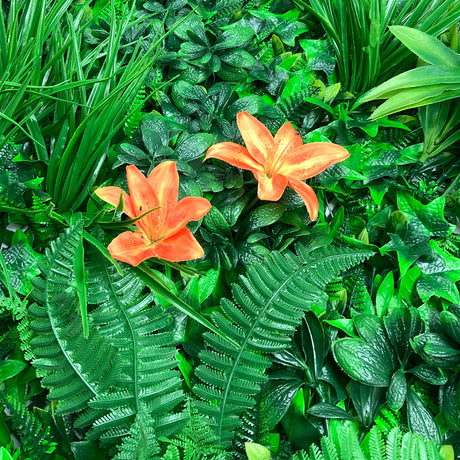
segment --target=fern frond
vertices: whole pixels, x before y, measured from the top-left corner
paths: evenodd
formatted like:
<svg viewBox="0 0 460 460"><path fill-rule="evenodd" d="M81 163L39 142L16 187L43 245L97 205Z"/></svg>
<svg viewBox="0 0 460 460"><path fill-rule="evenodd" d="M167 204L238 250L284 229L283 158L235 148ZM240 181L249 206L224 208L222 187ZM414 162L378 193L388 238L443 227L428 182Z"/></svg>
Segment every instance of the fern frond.
<svg viewBox="0 0 460 460"><path fill-rule="evenodd" d="M123 438L122 444L118 448L118 453L115 455L114 460L125 460L142 459L149 460L159 458L155 456L160 450L155 431L153 427L154 423L152 418L146 411L142 410L137 413L134 423L133 423L129 431L129 435Z"/></svg>
<svg viewBox="0 0 460 460"><path fill-rule="evenodd" d="M78 412L85 408L89 399L105 391L113 384L119 369L115 348L95 330L91 329L88 338L84 338L82 322L79 313L79 302L76 288L73 261L76 249L82 237L83 226L81 221L68 229L55 241L51 243L51 250L46 250L48 265L39 266L44 276L35 278L31 281L34 287L33 294L40 303L29 306L30 327L34 335L30 341L30 349L34 356L32 363L37 370L37 375L43 377L42 385L50 390L49 400L59 401L57 413L67 413Z"/></svg>
<svg viewBox="0 0 460 460"><path fill-rule="evenodd" d="M213 333L205 332L204 337L207 347L199 354L202 364L196 370L196 376L202 381L193 388L203 400L196 403L200 412L209 418L221 445L226 448L230 445L235 429L241 425L241 415L255 405L255 397L266 380L265 370L270 366L270 362L264 355L282 350L290 345L290 339L306 311L314 305L326 305L325 285L342 271L361 262L373 253L366 251L357 251L345 248L320 248L310 252L301 246L297 246L298 257L286 250L283 254L274 252L262 263L252 265L240 279L240 283L232 287L233 301L224 298L221 303L221 312L213 312L213 319L218 328L241 346L237 347Z"/></svg>
<svg viewBox="0 0 460 460"><path fill-rule="evenodd" d="M282 118L284 117L294 123L298 126L302 126L304 123L306 114L311 110L310 106L304 99L311 96L311 92L309 88L297 92L293 93L288 96L283 98L276 102L275 106L280 113Z"/></svg>
<svg viewBox="0 0 460 460"><path fill-rule="evenodd" d="M10 394L0 394L0 398L8 412L16 436L18 436L21 442L21 449L33 458L40 459L45 458L55 450L57 445L52 439L50 435L50 427L43 427L41 423L23 404Z"/></svg>
<svg viewBox="0 0 460 460"><path fill-rule="evenodd" d="M100 305L91 313L91 320L104 338L118 349L118 354L123 362L120 377L108 392L94 396L88 404L95 412L89 411L77 420L76 425L82 427L93 424L87 436L91 439L103 439L119 443L121 437L127 434L141 408L154 420L153 426L158 436L164 436L170 433L171 427L182 425L185 419L185 415L171 419L167 413L183 401L180 374L175 368L177 365L174 333L164 329L172 323L172 318L161 306L155 305L153 293L145 293L146 285L136 273L125 265L123 276L119 274L113 265L107 259L99 257L88 264L88 304ZM99 417L102 410L105 414Z"/></svg>
<svg viewBox="0 0 460 460"><path fill-rule="evenodd" d="M222 449L217 444L217 438L207 423L206 419L202 417L194 406L192 401L188 398L186 402L184 413L187 418L187 423L182 431L168 442L180 448L181 448L181 460L191 460L201 458L215 458L219 455L224 453Z"/></svg>

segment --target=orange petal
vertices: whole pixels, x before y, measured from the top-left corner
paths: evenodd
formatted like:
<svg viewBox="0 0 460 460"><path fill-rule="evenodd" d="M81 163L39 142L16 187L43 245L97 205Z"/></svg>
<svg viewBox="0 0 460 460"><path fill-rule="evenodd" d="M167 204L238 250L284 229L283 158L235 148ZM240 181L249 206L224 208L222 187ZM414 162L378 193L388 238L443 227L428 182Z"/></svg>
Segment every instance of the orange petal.
<svg viewBox="0 0 460 460"><path fill-rule="evenodd" d="M253 173L258 181L258 198L262 200L276 201L280 199L286 187L288 182L286 177L278 174L274 176L269 178L265 173Z"/></svg>
<svg viewBox="0 0 460 460"><path fill-rule="evenodd" d="M189 229L183 228L172 236L160 241L155 247L155 252L159 258L172 262L177 262L196 259L203 257L204 251Z"/></svg>
<svg viewBox="0 0 460 460"><path fill-rule="evenodd" d="M133 165L129 165L127 168L127 180L132 202L136 217L150 210L161 206L161 204L156 193L147 178L139 171L137 167ZM147 232L155 227L158 223L158 210L150 213L136 223L139 228L147 233Z"/></svg>
<svg viewBox="0 0 460 460"><path fill-rule="evenodd" d="M277 172L286 176L301 180L315 176L331 165L344 160L350 156L349 152L344 148L336 144L320 142L315 142L298 147L289 153L285 158L280 168Z"/></svg>
<svg viewBox="0 0 460 460"><path fill-rule="evenodd" d="M243 111L238 113L236 118L238 127L240 131L246 146L250 154L255 160L261 164L264 164L267 159L270 159L274 152L275 146L275 142L272 135L267 127L247 112Z"/></svg>
<svg viewBox="0 0 460 460"><path fill-rule="evenodd" d="M262 163L257 163L251 156L246 148L238 144L229 142L222 142L224 143L219 143L212 146L208 149L205 159L214 158L224 161L236 167L247 170L253 171L262 170Z"/></svg>
<svg viewBox="0 0 460 460"><path fill-rule="evenodd" d="M135 213L131 198L130 196L119 187L111 186L103 187L96 190L95 193L98 197L115 207L118 207L120 200L121 195L123 195L123 205L124 203L123 211L131 218L135 218Z"/></svg>
<svg viewBox="0 0 460 460"><path fill-rule="evenodd" d="M176 233L188 223L191 221L199 220L207 214L211 208L211 203L204 198L198 197L185 197L177 203L175 207L169 212L163 227L164 231L159 231L159 237L170 236Z"/></svg>
<svg viewBox="0 0 460 460"><path fill-rule="evenodd" d="M122 233L118 236L109 244L108 249L113 258L120 261L125 262L131 265L136 266L143 261L152 257L156 257L156 253L155 248L143 233L126 231Z"/></svg>
<svg viewBox="0 0 460 460"><path fill-rule="evenodd" d="M148 180L156 194L161 207L157 213L159 221L164 221L170 209L171 209L177 204L179 185L179 177L176 166L176 162L170 161L164 161L155 167L151 172L148 178Z"/></svg>
<svg viewBox="0 0 460 460"><path fill-rule="evenodd" d="M316 220L319 210L319 206L318 199L314 191L310 186L299 180L293 179L289 179L288 185L296 191L300 195L306 206L309 215L311 220Z"/></svg>

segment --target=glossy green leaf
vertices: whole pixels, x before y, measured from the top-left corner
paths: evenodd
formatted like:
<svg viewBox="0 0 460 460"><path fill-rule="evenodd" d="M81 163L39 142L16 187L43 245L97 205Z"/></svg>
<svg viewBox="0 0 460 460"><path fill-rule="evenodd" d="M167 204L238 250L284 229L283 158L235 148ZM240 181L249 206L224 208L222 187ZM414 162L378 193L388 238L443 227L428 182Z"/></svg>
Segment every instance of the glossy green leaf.
<svg viewBox="0 0 460 460"><path fill-rule="evenodd" d="M417 262L421 272L420 278L417 283L417 290L422 300L426 301L433 296L437 296L446 299L454 304L460 303L460 294L456 286L456 282L460 280L460 260L454 256L440 248L435 240L430 240L428 244L430 251L425 259Z"/></svg>
<svg viewBox="0 0 460 460"><path fill-rule="evenodd" d="M393 306L394 302L394 277L392 271L387 274L377 290L376 299L376 311L378 316L383 317L389 309Z"/></svg>
<svg viewBox="0 0 460 460"><path fill-rule="evenodd" d="M439 40L432 36L420 30L413 28L397 25L389 26L390 31L408 48L419 57L430 64L444 66L451 66L460 68L460 56Z"/></svg>
<svg viewBox="0 0 460 460"><path fill-rule="evenodd" d="M27 367L27 363L23 361L20 361L12 359L5 360L0 360L0 382L12 378L18 374Z"/></svg>
<svg viewBox="0 0 460 460"><path fill-rule="evenodd" d="M387 392L387 401L389 406L392 410L397 411L401 409L405 401L406 396L407 392L407 384L404 372L399 368L392 376Z"/></svg>
<svg viewBox="0 0 460 460"><path fill-rule="evenodd" d="M308 411L309 414L316 417L331 419L343 419L352 421L354 423L359 423L355 418L351 416L348 412L341 408L328 403L318 403L311 407Z"/></svg>
<svg viewBox="0 0 460 460"><path fill-rule="evenodd" d="M248 460L271 460L271 455L270 450L260 444L255 443L251 442L245 442L245 449L247 456Z"/></svg>
<svg viewBox="0 0 460 460"><path fill-rule="evenodd" d="M446 372L438 368L431 366L427 364L421 364L414 367L408 371L413 374L420 379L432 385L443 385L447 382L448 378Z"/></svg>
<svg viewBox="0 0 460 460"><path fill-rule="evenodd" d="M440 319L442 327L446 334L458 344L460 345L460 317L456 314L451 311L442 311L440 314Z"/></svg>
<svg viewBox="0 0 460 460"><path fill-rule="evenodd" d="M440 443L440 435L438 426L431 413L417 394L413 391L409 389L406 396L407 404L407 416L409 428L411 432L418 434L423 437L430 439L436 443Z"/></svg>
<svg viewBox="0 0 460 460"><path fill-rule="evenodd" d="M444 419L450 428L457 431L460 431L460 407L458 403L460 396L460 388L459 384L460 380L460 375L457 373L450 377L449 381L442 387L441 387L439 396L440 408L441 413Z"/></svg>
<svg viewBox="0 0 460 460"><path fill-rule="evenodd" d="M251 212L241 224L240 231L242 234L241 238L243 238L254 230L270 225L279 220L283 213L284 213L285 207L278 203L271 203L260 206Z"/></svg>
<svg viewBox="0 0 460 460"><path fill-rule="evenodd" d="M352 378L357 381L366 385L372 385L378 387L385 387L389 385L391 374L391 364L385 356L380 352L360 339L348 338L336 340L333 345L333 350L334 358L342 369Z"/></svg>
<svg viewBox="0 0 460 460"><path fill-rule="evenodd" d="M191 161L201 157L206 150L215 142L215 137L213 134L203 133L198 133L190 136L185 139L177 146L175 150L175 154L177 158L183 161Z"/></svg>
<svg viewBox="0 0 460 460"><path fill-rule="evenodd" d="M228 51L220 56L220 59L224 62L235 67L239 67L246 68L255 65L256 61L253 56L246 51L245 50L236 48Z"/></svg>
<svg viewBox="0 0 460 460"><path fill-rule="evenodd" d="M413 108L436 103L460 97L460 82L446 85L440 84L427 85L422 87L415 87L403 90L391 97L381 105L371 114L370 119L376 119L388 116L395 113Z"/></svg>

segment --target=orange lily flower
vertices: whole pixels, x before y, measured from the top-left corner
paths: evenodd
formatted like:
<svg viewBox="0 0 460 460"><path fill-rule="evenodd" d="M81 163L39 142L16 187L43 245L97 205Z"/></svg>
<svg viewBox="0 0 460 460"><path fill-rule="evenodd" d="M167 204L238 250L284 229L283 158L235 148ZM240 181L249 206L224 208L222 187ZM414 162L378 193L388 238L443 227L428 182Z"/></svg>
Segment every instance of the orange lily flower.
<svg viewBox="0 0 460 460"><path fill-rule="evenodd" d="M153 210L135 222L138 231L126 231L115 238L108 247L109 251L113 258L135 266L148 258L155 257L169 261L176 262L201 258L204 254L203 250L189 229L184 226L189 222L201 219L211 208L210 202L204 198L196 197L186 197L178 201L179 178L175 161L166 161L155 167L147 178L133 165L127 166L127 179L130 195L119 187L109 186L100 188L95 191L96 195L103 200L117 207L122 196L124 207L123 212L133 219Z"/></svg>
<svg viewBox="0 0 460 460"><path fill-rule="evenodd" d="M209 148L205 159L214 158L222 160L236 167L252 171L258 182L258 197L262 200L278 201L288 185L292 188L301 196L305 204L311 220L315 220L318 216L319 206L317 196L311 187L302 181L318 174L334 163L345 160L350 154L346 149L336 144L330 143L318 142L303 144L301 137L289 122L285 123L273 137L267 127L248 113L243 111L237 114L237 124L245 143L246 147L230 142L219 143Z"/></svg>

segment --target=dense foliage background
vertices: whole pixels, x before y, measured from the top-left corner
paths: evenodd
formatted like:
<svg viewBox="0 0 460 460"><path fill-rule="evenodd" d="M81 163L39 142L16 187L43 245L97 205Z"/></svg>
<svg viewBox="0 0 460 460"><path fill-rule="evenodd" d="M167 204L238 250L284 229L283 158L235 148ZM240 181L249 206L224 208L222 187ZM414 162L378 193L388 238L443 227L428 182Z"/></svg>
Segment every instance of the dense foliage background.
<svg viewBox="0 0 460 460"><path fill-rule="evenodd" d="M456 0L201 0L130 1L4 0L0 1L0 379L1 383L0 458L9 459L270 459L460 459L460 155L460 45L459 40L460 2ZM204 196L213 206L203 220L189 225L206 252L202 259L180 264L151 259L136 267L114 261L105 248L128 224L120 211L98 199L93 190L112 184L126 189L126 165L135 165L146 174L164 160L175 160L180 174L180 196ZM309 181L320 201L319 219L311 223L301 198L289 188L278 202L259 201L254 175L217 160L202 161L208 148L219 142L243 143L235 119L241 110L252 114L274 133L288 120L298 129L304 142L333 142L345 147L352 155Z"/></svg>

